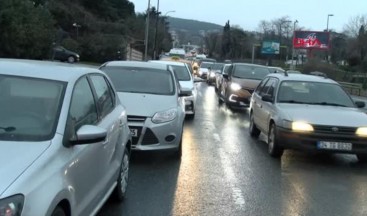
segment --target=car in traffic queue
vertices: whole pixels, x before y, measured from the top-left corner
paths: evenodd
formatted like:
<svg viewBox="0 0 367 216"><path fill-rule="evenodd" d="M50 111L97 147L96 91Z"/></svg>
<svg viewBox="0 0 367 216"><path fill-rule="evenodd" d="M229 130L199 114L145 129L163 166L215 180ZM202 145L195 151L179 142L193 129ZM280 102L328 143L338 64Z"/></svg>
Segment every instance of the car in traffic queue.
<svg viewBox="0 0 367 216"><path fill-rule="evenodd" d="M209 73L214 64L214 62L208 62L202 61L204 62L201 62L198 72L198 77L202 78L202 79L206 80Z"/></svg>
<svg viewBox="0 0 367 216"><path fill-rule="evenodd" d="M47 61L0 59L0 151L2 155L0 159L0 215L9 216L23 215L27 216L42 215L51 216L68 215L72 216L83 215L95 215L111 194L121 202L125 196L128 182L131 144L131 137L127 122L126 110L119 100L110 79L101 70Z"/></svg>
<svg viewBox="0 0 367 216"><path fill-rule="evenodd" d="M328 78L317 76L301 74L285 74L272 74L263 79L252 96L250 110L250 124L249 129L251 136L258 137L262 131L268 138L268 151L271 156L276 157L281 157L285 149L293 149L307 151L335 153L342 153L355 154L360 161L367 162L367 115L360 108L364 107L365 103L361 101L353 101L349 94L336 82Z"/></svg>
<svg viewBox="0 0 367 216"><path fill-rule="evenodd" d="M280 67L268 66L268 67L271 71L273 73L283 73L286 71L284 69Z"/></svg>
<svg viewBox="0 0 367 216"><path fill-rule="evenodd" d="M128 118L128 122L132 135L132 149L138 151L169 150L173 151L176 158L180 158L182 153L182 138L185 116L185 97L192 96L192 90L184 90L180 88L179 82L174 73L172 66L157 63L132 61L112 61L104 64L99 68L108 74L116 88L117 94L121 101L126 107Z"/></svg>
<svg viewBox="0 0 367 216"><path fill-rule="evenodd" d="M186 115L190 118L194 118L195 114L195 110L197 95L197 90L195 85L194 84L194 77L191 71L191 67L186 63L174 61L153 61L155 60L151 61L150 62L162 64L169 65L173 68L175 75L178 80L182 90L185 91L191 91L191 95L186 97L184 97L185 101L185 111Z"/></svg>
<svg viewBox="0 0 367 216"><path fill-rule="evenodd" d="M78 53L72 51L65 48L61 46L57 46L53 48L53 54L52 59L54 60L58 60L62 62L66 62L71 63L79 62L80 61L80 57Z"/></svg>
<svg viewBox="0 0 367 216"><path fill-rule="evenodd" d="M217 94L219 103L225 103L229 107L249 107L252 94L255 89L264 77L271 73L270 69L266 66L254 64L242 63L234 63L229 66L228 70L228 74L224 73L223 75L222 84Z"/></svg>
<svg viewBox="0 0 367 216"><path fill-rule="evenodd" d="M232 64L226 63L223 67L221 71L220 72L215 74L216 78L215 77L214 89L215 87L215 91L218 95L218 90L222 88L221 87L223 80L223 74L228 74L228 70L231 65Z"/></svg>
<svg viewBox="0 0 367 216"><path fill-rule="evenodd" d="M206 81L208 85L214 85L216 82L216 78L218 73L219 75L222 71L225 64L224 63L220 63L216 62L218 63L214 63L210 70L208 75Z"/></svg>

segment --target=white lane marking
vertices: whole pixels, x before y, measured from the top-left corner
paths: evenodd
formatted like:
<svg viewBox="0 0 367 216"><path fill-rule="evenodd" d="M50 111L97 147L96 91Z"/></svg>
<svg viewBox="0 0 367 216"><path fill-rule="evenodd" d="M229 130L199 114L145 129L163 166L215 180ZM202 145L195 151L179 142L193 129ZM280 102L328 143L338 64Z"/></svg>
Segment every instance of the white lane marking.
<svg viewBox="0 0 367 216"><path fill-rule="evenodd" d="M220 153L219 151L222 166L224 171L225 176L230 185L232 192L232 197L236 205L238 205L240 209L243 209L245 204L245 201L242 190L236 186L238 183L233 170L229 159L227 158L226 157L224 151L223 153L223 149L220 149Z"/></svg>

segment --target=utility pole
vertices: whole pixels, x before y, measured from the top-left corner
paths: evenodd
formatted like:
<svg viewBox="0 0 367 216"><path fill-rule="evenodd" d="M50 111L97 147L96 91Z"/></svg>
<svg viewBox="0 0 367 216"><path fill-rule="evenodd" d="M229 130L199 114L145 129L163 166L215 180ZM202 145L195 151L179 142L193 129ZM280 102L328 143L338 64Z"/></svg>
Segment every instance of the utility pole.
<svg viewBox="0 0 367 216"><path fill-rule="evenodd" d="M148 48L149 32L149 25L150 19L149 21L150 11L150 0L148 0L148 4L147 13L146 22L145 37L144 44L145 42L145 47L144 60L147 61L148 59L147 52L148 54Z"/></svg>
<svg viewBox="0 0 367 216"><path fill-rule="evenodd" d="M156 58L157 50L156 52L157 46L157 35L158 29L157 31L158 27L159 15L160 14L159 9L159 2L161 1L157 0L157 9L156 13L155 34L154 40L153 55L154 60L156 60Z"/></svg>
<svg viewBox="0 0 367 216"><path fill-rule="evenodd" d="M296 61L294 65L294 59L295 51L294 47L295 33L296 24L298 23L298 20L295 20L294 22L293 31L292 46L292 55L291 66L290 64L291 69L295 69L296 64L297 64L298 58L298 56Z"/></svg>

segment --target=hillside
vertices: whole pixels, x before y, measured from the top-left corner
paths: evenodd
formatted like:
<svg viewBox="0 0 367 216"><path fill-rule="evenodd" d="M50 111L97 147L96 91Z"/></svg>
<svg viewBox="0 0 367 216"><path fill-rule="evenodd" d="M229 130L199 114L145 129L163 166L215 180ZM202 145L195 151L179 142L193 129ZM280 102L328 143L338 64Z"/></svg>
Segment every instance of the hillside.
<svg viewBox="0 0 367 216"><path fill-rule="evenodd" d="M184 30L193 33L197 33L200 31L213 31L217 30L221 31L223 30L223 26L216 24L194 20L178 18L170 17L168 17L168 21L170 24L170 29L173 30Z"/></svg>

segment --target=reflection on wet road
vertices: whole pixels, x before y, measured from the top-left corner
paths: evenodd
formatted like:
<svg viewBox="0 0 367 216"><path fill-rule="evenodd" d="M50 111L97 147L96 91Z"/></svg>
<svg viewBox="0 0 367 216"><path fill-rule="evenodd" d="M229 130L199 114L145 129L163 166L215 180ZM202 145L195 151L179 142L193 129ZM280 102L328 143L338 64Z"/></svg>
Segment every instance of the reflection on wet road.
<svg viewBox="0 0 367 216"><path fill-rule="evenodd" d="M283 215L287 216L302 215L367 215L367 207L364 203L367 199L367 165L359 164L354 155L338 155L314 154L291 151L286 151L281 160L270 158L267 153L266 137L262 134L259 140L251 138L248 133L248 113L246 109L232 110L223 105L219 105L213 87L202 83L197 83L199 92L197 109L195 119L186 121L183 142L183 156L180 162L169 155L162 153L141 153L133 152L128 192L126 200L121 204L110 201L105 205L98 215L102 216L139 215L246 215Z"/></svg>

